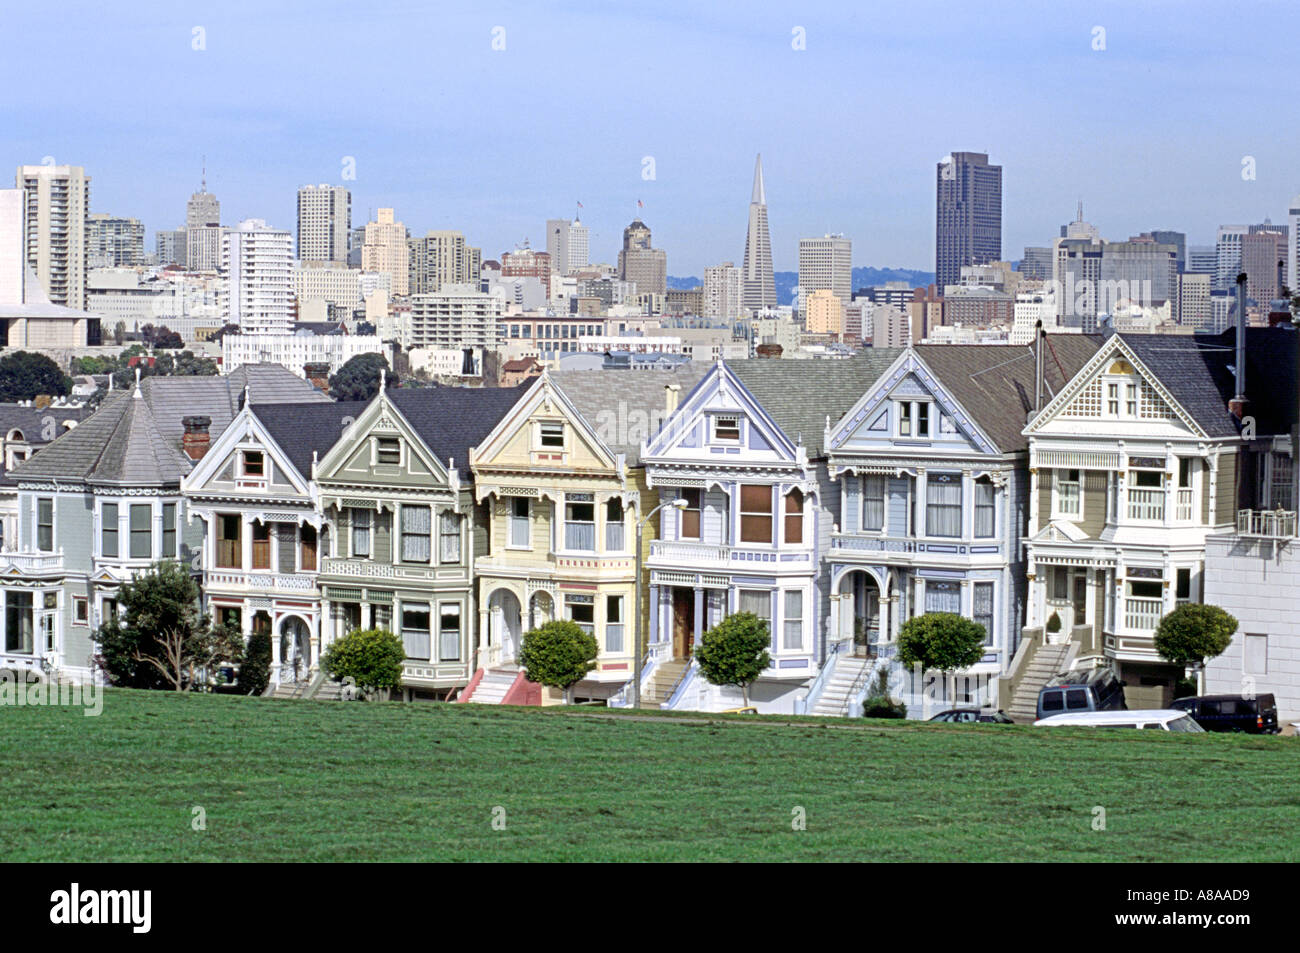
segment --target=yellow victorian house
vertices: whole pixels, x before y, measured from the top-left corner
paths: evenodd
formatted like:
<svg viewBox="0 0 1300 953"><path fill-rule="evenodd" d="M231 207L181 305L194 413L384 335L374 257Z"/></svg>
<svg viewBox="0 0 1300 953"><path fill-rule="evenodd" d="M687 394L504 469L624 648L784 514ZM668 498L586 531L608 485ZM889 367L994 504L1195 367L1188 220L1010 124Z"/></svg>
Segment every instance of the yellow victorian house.
<svg viewBox="0 0 1300 953"><path fill-rule="evenodd" d="M640 471L632 472L623 453L613 451L548 374L543 374L469 456L476 503L486 511L487 550L475 560L479 613L476 671L461 700L492 703L539 703L543 693L524 679L517 663L522 634L552 619L570 619L595 636L599 647L598 665L574 690L574 699L607 700L631 679L635 637L635 528L644 480Z"/></svg>

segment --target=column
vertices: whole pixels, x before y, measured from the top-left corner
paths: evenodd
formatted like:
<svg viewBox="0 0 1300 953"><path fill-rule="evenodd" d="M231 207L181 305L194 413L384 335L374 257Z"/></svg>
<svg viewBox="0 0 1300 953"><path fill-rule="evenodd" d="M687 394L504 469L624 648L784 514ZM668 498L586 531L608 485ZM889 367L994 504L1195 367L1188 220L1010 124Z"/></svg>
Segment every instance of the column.
<svg viewBox="0 0 1300 953"><path fill-rule="evenodd" d="M280 680L281 667L280 646L280 640L276 635L273 626L270 639L272 650L272 658L271 663L272 679L278 683Z"/></svg>
<svg viewBox="0 0 1300 953"><path fill-rule="evenodd" d="M914 483L915 492L913 503L913 537L922 537L926 535L925 507L926 488L927 484L926 472L923 468L918 468Z"/></svg>
<svg viewBox="0 0 1300 953"><path fill-rule="evenodd" d="M700 637L705 630L704 626L705 620L705 590L701 587L697 586L694 590L694 620L693 643L697 644Z"/></svg>
<svg viewBox="0 0 1300 953"><path fill-rule="evenodd" d="M650 597L647 630L644 634L645 645L641 646L643 651L647 651L650 643L658 641L658 637L661 627L659 613L660 587L652 585L648 588ZM636 621L637 626L642 625L639 617ZM636 585L640 585L639 579Z"/></svg>

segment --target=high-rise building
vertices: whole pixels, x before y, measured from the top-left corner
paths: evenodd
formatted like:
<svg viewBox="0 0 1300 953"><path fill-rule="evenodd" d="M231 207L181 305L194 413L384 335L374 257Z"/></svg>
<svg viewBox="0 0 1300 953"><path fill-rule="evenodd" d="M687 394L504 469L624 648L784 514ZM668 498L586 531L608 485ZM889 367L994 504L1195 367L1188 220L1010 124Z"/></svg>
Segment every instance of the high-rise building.
<svg viewBox="0 0 1300 953"><path fill-rule="evenodd" d="M1189 272L1179 275L1179 291L1178 324L1199 331L1209 331L1213 322L1213 312L1211 298L1212 275L1208 273Z"/></svg>
<svg viewBox="0 0 1300 953"><path fill-rule="evenodd" d="M410 295L435 293L445 284L478 284L482 263L481 248L467 245L464 235L458 231L434 230L428 232L425 237L408 240L410 250L408 291Z"/></svg>
<svg viewBox="0 0 1300 953"><path fill-rule="evenodd" d="M806 330L813 334L822 334L843 335L844 329L845 304L831 289L818 289L808 293L805 299L806 305Z"/></svg>
<svg viewBox="0 0 1300 953"><path fill-rule="evenodd" d="M635 282L637 294L654 294L663 295L666 291L666 251L652 248L650 229L638 218L626 227L623 234L623 247L618 256L618 272L621 280Z"/></svg>
<svg viewBox="0 0 1300 953"><path fill-rule="evenodd" d="M742 305L753 312L777 306L764 181L760 153L756 159L754 178L748 217L748 225L742 269Z"/></svg>
<svg viewBox="0 0 1300 953"><path fill-rule="evenodd" d="M346 264L351 230L351 195L346 188L322 184L303 186L297 192L297 213L298 235L297 258L304 261L334 261Z"/></svg>
<svg viewBox="0 0 1300 953"><path fill-rule="evenodd" d="M186 249L187 231L182 228L177 230L160 231L156 232L156 250L157 262L158 266L177 265L183 268L188 266Z"/></svg>
<svg viewBox="0 0 1300 953"><path fill-rule="evenodd" d="M1051 279L1052 273L1053 252L1051 247L1040 247L1026 246L1024 251L1019 270L1023 277L1032 280L1046 281Z"/></svg>
<svg viewBox="0 0 1300 953"><path fill-rule="evenodd" d="M799 240L799 299L796 310L805 315L807 297L817 290L829 290L838 297L842 305L850 304L852 296L851 240L841 235L828 234L822 237Z"/></svg>
<svg viewBox="0 0 1300 953"><path fill-rule="evenodd" d="M410 253L406 226L396 221L393 208L380 208L377 213L376 221L365 224L360 266L363 271L385 273L391 275L391 287L393 295L402 296L409 294L410 270Z"/></svg>
<svg viewBox="0 0 1300 953"><path fill-rule="evenodd" d="M732 262L726 262L719 265L706 268L704 273L702 297L702 316L708 319L732 323L741 316L743 286L741 269L736 267Z"/></svg>
<svg viewBox="0 0 1300 953"><path fill-rule="evenodd" d="M25 251L27 265L35 274L51 303L81 310L85 308L88 250L86 242L87 220L90 204L90 179L80 166L26 165L18 167L15 186L24 191Z"/></svg>
<svg viewBox="0 0 1300 953"><path fill-rule="evenodd" d="M937 163L936 181L936 283L940 289L959 283L961 266L1001 260L1002 166L990 165L986 153L956 152Z"/></svg>
<svg viewBox="0 0 1300 953"><path fill-rule="evenodd" d="M549 253L532 250L526 243L510 252L503 253L500 260L502 278L536 278L541 282L548 300L550 296L551 277L553 266Z"/></svg>
<svg viewBox="0 0 1300 953"><path fill-rule="evenodd" d="M1188 248L1185 271L1191 273L1206 274L1211 276L1212 285L1214 277L1217 273L1217 252L1215 246L1201 246L1195 245Z"/></svg>
<svg viewBox="0 0 1300 953"><path fill-rule="evenodd" d="M104 213L91 213L88 217L86 233L88 268L118 267L134 267L144 264L144 225L138 219L112 216Z"/></svg>
<svg viewBox="0 0 1300 953"><path fill-rule="evenodd" d="M438 292L412 295L411 301L409 338L412 347L424 347L458 349L495 349L500 342L498 321L503 311L503 301L497 296L480 292L475 284L448 282Z"/></svg>
<svg viewBox="0 0 1300 953"><path fill-rule="evenodd" d="M1104 244L1097 304L1099 312L1111 314L1124 303L1146 307L1159 307L1171 301L1170 318L1177 316L1177 248L1171 244L1162 244L1148 241L1109 242Z"/></svg>
<svg viewBox="0 0 1300 953"><path fill-rule="evenodd" d="M224 272L223 316L227 323L238 324L243 334L286 334L292 330L293 276L293 237L288 231L273 229L263 220L249 219L241 222L237 228L226 230L223 236L221 264Z"/></svg>
<svg viewBox="0 0 1300 953"><path fill-rule="evenodd" d="M1178 272L1182 274L1186 269L1187 260L1186 247L1186 233L1170 230L1153 230L1146 234L1156 243L1176 246L1177 253L1176 257Z"/></svg>
<svg viewBox="0 0 1300 953"><path fill-rule="evenodd" d="M350 268L361 268L365 238L366 225L359 225L351 228L349 232L347 263Z"/></svg>
<svg viewBox="0 0 1300 953"><path fill-rule="evenodd" d="M1220 225L1217 231L1216 242L1216 269L1213 289L1219 291L1230 291L1235 289L1235 279L1241 268L1241 241L1243 236L1248 233L1249 227L1245 225Z"/></svg>
<svg viewBox="0 0 1300 953"><path fill-rule="evenodd" d="M1289 290L1294 294L1300 290L1300 248L1300 195L1297 195L1290 204L1288 212L1288 229L1287 280Z"/></svg>
<svg viewBox="0 0 1300 953"><path fill-rule="evenodd" d="M206 190L206 175L204 171L200 190L190 196L186 209L186 266L189 271L208 271L215 272L220 264L222 251L222 231L220 227L220 204L216 196Z"/></svg>
<svg viewBox="0 0 1300 953"><path fill-rule="evenodd" d="M1246 294L1260 309L1267 309L1270 302L1280 297L1282 285L1291 280L1284 274L1279 276L1279 261L1285 272L1288 253L1287 236L1280 228L1276 231L1254 230L1241 237L1241 270L1247 275Z"/></svg>
<svg viewBox="0 0 1300 953"><path fill-rule="evenodd" d="M553 270L561 276L569 275L578 270L587 267L589 263L589 229L576 218L571 221L564 219L552 219L547 221L547 250Z"/></svg>

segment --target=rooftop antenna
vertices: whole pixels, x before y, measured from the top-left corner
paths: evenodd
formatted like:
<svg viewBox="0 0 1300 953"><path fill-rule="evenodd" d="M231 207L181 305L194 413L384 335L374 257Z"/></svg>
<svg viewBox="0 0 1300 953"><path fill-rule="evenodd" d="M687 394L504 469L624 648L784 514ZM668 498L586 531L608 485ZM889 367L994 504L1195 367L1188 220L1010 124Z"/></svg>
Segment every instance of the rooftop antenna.
<svg viewBox="0 0 1300 953"><path fill-rule="evenodd" d="M1083 203L1081 197L1078 202L1077 215L1076 221L1082 223L1083 221Z"/></svg>
<svg viewBox="0 0 1300 953"><path fill-rule="evenodd" d="M202 167L201 180L201 192L206 193L206 158L204 154L201 158Z"/></svg>
<svg viewBox="0 0 1300 953"><path fill-rule="evenodd" d="M381 395L386 393L386 368L381 368L379 392Z"/></svg>
<svg viewBox="0 0 1300 953"><path fill-rule="evenodd" d="M141 370L140 366L137 364L135 371L135 388L133 394L133 399L142 399L142 394L140 388Z"/></svg>

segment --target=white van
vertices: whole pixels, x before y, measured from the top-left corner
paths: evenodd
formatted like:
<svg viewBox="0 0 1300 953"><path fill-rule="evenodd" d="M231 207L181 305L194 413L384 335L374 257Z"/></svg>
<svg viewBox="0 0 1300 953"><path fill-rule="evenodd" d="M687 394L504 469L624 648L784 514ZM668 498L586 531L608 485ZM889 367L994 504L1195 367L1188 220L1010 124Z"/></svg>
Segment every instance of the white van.
<svg viewBox="0 0 1300 953"><path fill-rule="evenodd" d="M1123 727L1142 729L1151 729L1175 732L1204 733L1205 729L1190 717L1188 712L1169 709L1153 709L1149 710L1096 711L1059 714L1037 720L1035 726Z"/></svg>

